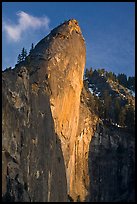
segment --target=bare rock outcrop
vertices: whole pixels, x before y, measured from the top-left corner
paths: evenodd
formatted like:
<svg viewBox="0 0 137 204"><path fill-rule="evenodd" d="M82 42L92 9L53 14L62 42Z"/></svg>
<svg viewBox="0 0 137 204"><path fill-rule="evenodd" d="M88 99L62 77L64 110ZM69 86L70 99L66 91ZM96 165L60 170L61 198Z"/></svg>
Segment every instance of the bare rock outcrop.
<svg viewBox="0 0 137 204"><path fill-rule="evenodd" d="M67 186L68 194L75 200L73 196L75 187L76 191L77 191L75 183L76 183L75 178L75 166L77 158L75 158L75 152L77 137L77 133L79 124L80 98L81 92L83 85L83 75L85 63L86 52L85 47L85 43L81 33L80 27L78 25L77 21L73 19L54 29L49 36L42 40L36 47L34 51L30 57L34 59L33 62L33 67L37 58L37 53L39 53L41 59L49 59L42 62L40 70L38 72L40 80L42 80L44 76L43 73L46 73L48 80L48 84L50 88L51 93L50 98L50 102L52 114L54 121L55 127L55 131L59 137L61 141L61 145L63 153L65 164L67 179ZM50 42L48 48L45 45L45 51L42 45L44 42L48 43L48 38ZM81 151L80 146L78 151Z"/></svg>
<svg viewBox="0 0 137 204"><path fill-rule="evenodd" d="M3 72L3 91L2 95L3 109L2 115L3 121L3 140L2 144L3 148L3 197L4 201L10 200L17 201L66 201L67 197L67 191L73 192L73 181L72 172L75 164L73 156L79 120L79 114L80 96L83 83L82 81L85 63L85 45L80 28L76 20L72 19L55 28L48 36L40 41L32 52L25 61L17 65L14 69Z"/></svg>
<svg viewBox="0 0 137 204"><path fill-rule="evenodd" d="M90 184L89 169L89 153L90 143L96 129L96 124L98 123L99 119L94 113L90 111L90 109L87 105L87 100L89 96L84 87L83 88L81 93L80 102L79 122L78 126L75 143L74 144L73 155L71 155L71 160L72 158L74 162L74 166L72 166L71 173L71 177L70 194L74 201L79 202L89 201L88 198Z"/></svg>

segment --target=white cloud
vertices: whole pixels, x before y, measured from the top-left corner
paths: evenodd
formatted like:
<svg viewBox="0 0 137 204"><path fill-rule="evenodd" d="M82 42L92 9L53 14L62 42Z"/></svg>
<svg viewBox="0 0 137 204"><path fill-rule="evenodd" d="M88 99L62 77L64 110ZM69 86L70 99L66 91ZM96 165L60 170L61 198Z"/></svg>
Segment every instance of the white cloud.
<svg viewBox="0 0 137 204"><path fill-rule="evenodd" d="M48 32L49 28L49 23L50 21L48 17L36 17L29 14L25 12L21 11L16 14L18 17L18 23L16 24L14 23L10 24L4 21L3 24L3 31L5 31L8 39L14 41L14 42L18 42L21 38L23 36L23 32L24 32L29 29L34 30L38 29L42 27L44 27Z"/></svg>

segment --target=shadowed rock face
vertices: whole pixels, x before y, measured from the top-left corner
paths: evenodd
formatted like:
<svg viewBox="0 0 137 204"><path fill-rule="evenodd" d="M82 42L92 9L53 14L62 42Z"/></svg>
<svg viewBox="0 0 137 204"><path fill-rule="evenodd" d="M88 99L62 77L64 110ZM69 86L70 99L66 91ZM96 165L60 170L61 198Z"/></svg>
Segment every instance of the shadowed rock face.
<svg viewBox="0 0 137 204"><path fill-rule="evenodd" d="M31 84L27 69L21 67L22 72L22 76L18 76L18 73L14 70L9 73L4 73L3 78L3 91L2 95L3 115L3 142L2 144L3 148L2 152L3 158L3 196L3 200L8 201L8 200L19 201L33 201L31 202L40 201L66 201L67 196L66 178L64 162L59 138L54 129L54 123L51 112L48 93L45 85L38 90L37 85L37 77L35 84Z"/></svg>
<svg viewBox="0 0 137 204"><path fill-rule="evenodd" d="M97 128L92 139L90 143L89 154L89 174L90 180L89 197L89 201L94 202L135 202L135 183L134 179L135 171L135 146L134 133L112 125L107 125L101 122L97 126Z"/></svg>

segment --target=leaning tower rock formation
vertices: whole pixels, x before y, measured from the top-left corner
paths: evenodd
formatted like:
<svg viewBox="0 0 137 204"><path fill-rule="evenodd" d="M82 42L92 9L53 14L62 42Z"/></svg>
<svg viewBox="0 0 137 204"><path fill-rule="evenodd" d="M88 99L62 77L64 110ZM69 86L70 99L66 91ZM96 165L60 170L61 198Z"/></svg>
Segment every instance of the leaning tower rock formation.
<svg viewBox="0 0 137 204"><path fill-rule="evenodd" d="M83 84L83 75L85 63L85 43L79 26L77 21L73 19L65 22L51 31L51 33L39 42L25 61L20 63L13 70L7 70L3 72L3 101L3 124L3 152L3 200L24 201L67 201L67 193L72 195L73 187L75 161L74 152L79 120L80 96Z"/></svg>
<svg viewBox="0 0 137 204"><path fill-rule="evenodd" d="M41 61L41 65L38 71L39 79L43 81L45 76L47 77L48 85L51 93L50 98L50 104L53 118L55 126L55 131L59 137L61 141L61 145L63 153L65 164L67 178L67 182L68 194L72 195L71 191L73 191L72 187L74 170L75 168L75 158L74 154L75 144L78 127L79 120L80 102L80 97L83 84L83 75L85 64L86 51L85 46L85 42L83 37L79 26L76 20L72 19L64 23L60 26L51 31L51 34L38 43L34 51L30 57L36 60L33 60L33 68L37 62L37 57ZM42 45L46 44L46 46Z"/></svg>

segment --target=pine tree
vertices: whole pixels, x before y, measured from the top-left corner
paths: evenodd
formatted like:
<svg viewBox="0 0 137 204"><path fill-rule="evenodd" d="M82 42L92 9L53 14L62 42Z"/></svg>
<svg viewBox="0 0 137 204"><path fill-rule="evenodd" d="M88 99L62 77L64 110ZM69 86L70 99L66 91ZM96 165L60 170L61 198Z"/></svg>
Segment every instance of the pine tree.
<svg viewBox="0 0 137 204"><path fill-rule="evenodd" d="M95 106L97 106L97 112L101 118L104 118L104 105L102 101L97 97L96 103Z"/></svg>
<svg viewBox="0 0 137 204"><path fill-rule="evenodd" d="M109 78L114 81L115 81L116 77L116 75L114 73L110 72L107 73L108 78Z"/></svg>
<svg viewBox="0 0 137 204"><path fill-rule="evenodd" d="M113 71L113 81L116 81L117 78L115 73Z"/></svg>
<svg viewBox="0 0 137 204"><path fill-rule="evenodd" d="M34 48L34 44L32 42L31 48L29 54L31 54L31 53Z"/></svg>
<svg viewBox="0 0 137 204"><path fill-rule="evenodd" d="M19 54L18 57L17 64L18 64L22 61L21 54Z"/></svg>
<svg viewBox="0 0 137 204"><path fill-rule="evenodd" d="M124 107L122 107L120 111L118 119L119 121L118 120L119 125L124 126L125 126L126 112L126 108Z"/></svg>
<svg viewBox="0 0 137 204"><path fill-rule="evenodd" d="M117 78L120 84L126 87L128 86L127 76L126 75L122 73L123 74L118 74Z"/></svg>
<svg viewBox="0 0 137 204"><path fill-rule="evenodd" d="M89 71L86 67L85 74L85 78L89 78Z"/></svg>
<svg viewBox="0 0 137 204"><path fill-rule="evenodd" d="M130 105L126 107L126 115L125 122L126 126L127 126L131 129L134 127L135 123L135 115L134 108Z"/></svg>
<svg viewBox="0 0 137 204"><path fill-rule="evenodd" d="M104 117L106 118L110 118L110 114L111 110L110 111L111 107L110 109L112 101L110 94L109 96L109 94L108 90L105 90L103 94L104 102Z"/></svg>
<svg viewBox="0 0 137 204"><path fill-rule="evenodd" d="M115 118L115 122L118 123L119 123L119 119L120 109L120 101L117 97L114 102L114 108Z"/></svg>
<svg viewBox="0 0 137 204"><path fill-rule="evenodd" d="M21 61L24 61L26 59L27 55L27 50L23 47L21 54Z"/></svg>
<svg viewBox="0 0 137 204"><path fill-rule="evenodd" d="M135 77L130 77L129 75L128 80L128 88L134 91L135 91Z"/></svg>

